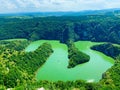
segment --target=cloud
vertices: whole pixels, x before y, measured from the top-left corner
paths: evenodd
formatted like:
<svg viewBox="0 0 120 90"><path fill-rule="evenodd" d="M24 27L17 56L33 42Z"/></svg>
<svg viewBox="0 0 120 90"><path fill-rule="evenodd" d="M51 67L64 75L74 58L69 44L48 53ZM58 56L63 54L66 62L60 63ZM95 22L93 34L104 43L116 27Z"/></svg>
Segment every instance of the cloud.
<svg viewBox="0 0 120 90"><path fill-rule="evenodd" d="M32 6L33 4L33 7L38 8L40 8L41 4L40 2L42 1L39 0L29 0L29 2Z"/></svg>
<svg viewBox="0 0 120 90"><path fill-rule="evenodd" d="M27 7L27 5L25 1L23 0L16 0L15 2L18 7L22 7L23 8Z"/></svg>
<svg viewBox="0 0 120 90"><path fill-rule="evenodd" d="M0 0L0 4L1 8L0 9L0 13L15 12L32 12L36 11L34 12L40 11L44 12L49 11L74 11L89 10L103 9L112 8L120 8L120 0Z"/></svg>
<svg viewBox="0 0 120 90"><path fill-rule="evenodd" d="M4 8L11 10L9 9L13 9L17 8L16 4L13 3L8 0L3 0L1 1L0 2L1 2L0 5L3 9Z"/></svg>

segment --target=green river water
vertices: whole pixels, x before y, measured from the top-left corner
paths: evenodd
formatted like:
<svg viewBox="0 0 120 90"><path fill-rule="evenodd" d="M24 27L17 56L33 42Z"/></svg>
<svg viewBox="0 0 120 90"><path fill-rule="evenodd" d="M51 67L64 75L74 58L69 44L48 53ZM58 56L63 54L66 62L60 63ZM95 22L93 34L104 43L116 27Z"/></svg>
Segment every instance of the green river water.
<svg viewBox="0 0 120 90"><path fill-rule="evenodd" d="M47 42L51 44L54 51L43 66L39 68L36 74L36 79L39 80L43 80L56 81L60 80L64 81L71 80L86 80L88 82L98 82L102 77L102 73L103 73L114 64L114 60L111 58L101 53L90 49L91 46L96 44L100 44L101 43L97 43L88 41L81 41L75 42L75 46L81 51L89 55L90 57L90 61L86 63L78 65L76 67L69 69L67 68L68 64L68 57L67 46L64 44L59 43L59 41L51 40L41 40L33 42L24 50L27 52L33 51L39 47L42 43Z"/></svg>

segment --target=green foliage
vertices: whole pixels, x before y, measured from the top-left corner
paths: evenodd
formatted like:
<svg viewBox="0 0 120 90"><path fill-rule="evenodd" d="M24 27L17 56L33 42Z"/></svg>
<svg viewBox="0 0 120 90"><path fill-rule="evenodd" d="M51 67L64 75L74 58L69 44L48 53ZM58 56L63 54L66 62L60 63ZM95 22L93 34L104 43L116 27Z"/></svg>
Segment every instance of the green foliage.
<svg viewBox="0 0 120 90"><path fill-rule="evenodd" d="M30 42L27 40L26 39L24 40L20 39L22 40L6 40L0 41L0 46L3 45L1 46L5 46L5 48L6 48L18 51L23 51L21 50L26 49L24 48L28 46ZM2 51L1 50L1 52L2 52Z"/></svg>
<svg viewBox="0 0 120 90"><path fill-rule="evenodd" d="M96 84L97 83L87 83L83 81L73 81L61 82L63 81L53 82L45 81L35 82L34 77L34 75L37 69L42 66L53 51L52 50L50 45L46 43L39 47L36 51L32 52L27 52L29 53L24 52L24 48L30 43L27 41L0 41L0 90L4 90L9 87L16 87L16 90L23 90L27 88L29 90L37 88L43 87L48 90L119 90L120 86L120 57L116 57L120 55L120 48L116 46L114 46L110 44L104 44L99 46L94 46L95 50L99 50L107 55L117 59L112 67L103 74L101 81ZM40 17L23 19L15 18L0 18L0 40L4 39L19 38L26 38L30 40L46 39L51 40L51 39L58 40L65 43L69 40L74 40L72 41L80 40L101 41L116 43L120 44L120 18L114 17L116 16L92 15L94 16L90 15L89 16L69 17ZM79 51L78 50L74 45L70 45L72 46L69 46L69 55L70 63L69 61L70 66L67 67L73 67L79 64L87 61L90 57Z"/></svg>
<svg viewBox="0 0 120 90"><path fill-rule="evenodd" d="M26 89L35 90L39 88L44 88L46 90L120 90L115 87L108 85L110 86L106 85L103 85L99 83L88 83L84 81L80 80L72 81L65 81L67 82L59 81L54 82L48 81L44 81L46 80L42 81L41 81L33 83L28 84L25 86L20 86L25 88L22 89ZM19 87L15 87L17 88ZM14 89L16 90L18 89Z"/></svg>
<svg viewBox="0 0 120 90"><path fill-rule="evenodd" d="M72 42L71 41L68 45L68 53L69 63L68 68L72 68L79 64L81 64L89 61L90 57L84 53L78 50Z"/></svg>
<svg viewBox="0 0 120 90"><path fill-rule="evenodd" d="M12 88L16 86L20 86L21 84L25 84L29 82L34 82L35 80L34 75L35 77L35 73L37 70L39 68L45 63L47 59L53 51L52 52L52 48L50 44L46 43L45 43L38 48L38 49L33 52L24 52L23 46L24 47L25 47L27 42L28 41L13 41L9 42L5 41L7 42L2 42L2 44L0 46L2 50L1 49L0 60L0 85L2 85L8 88L9 88L13 87ZM11 47L14 45L16 47ZM19 49L16 48L18 47Z"/></svg>
<svg viewBox="0 0 120 90"><path fill-rule="evenodd" d="M96 50L102 52L108 56L113 57L111 58L116 58L120 53L120 47L118 46L116 46L110 43L104 43L106 44L95 45L91 47L91 49Z"/></svg>
<svg viewBox="0 0 120 90"><path fill-rule="evenodd" d="M85 83L87 82L80 80L76 80L78 81L65 81L67 82L59 81L54 82L48 81L42 81L36 82L32 84L28 85L31 87L27 87L31 89L41 88L42 87L46 89L44 90L82 90L80 89L85 90L95 90L92 88L95 88L91 85L93 84L89 84L89 87L88 85L87 87L88 83ZM91 88L92 89L87 89L87 88Z"/></svg>
<svg viewBox="0 0 120 90"><path fill-rule="evenodd" d="M120 77L119 79L120 73L120 59L118 60L116 60L114 66L113 66L108 70L106 70L108 71L103 74L103 79L99 82L102 83L105 87L108 86L112 88L111 90L119 90L120 86ZM115 88L117 89L114 89Z"/></svg>
<svg viewBox="0 0 120 90"><path fill-rule="evenodd" d="M91 48L95 50L100 51L109 56L114 58L115 60L115 64L102 75L102 80L99 82L103 85L103 89L106 90L119 90L120 86L120 77L119 79L120 73L120 47L116 45L112 45L111 43L108 43L104 44L96 45L92 47Z"/></svg>
<svg viewBox="0 0 120 90"><path fill-rule="evenodd" d="M30 40L46 39L49 40L60 40L60 41L65 43L70 39L74 41L78 40L82 40L99 41L103 41L115 43L120 43L120 29L119 25L120 21L120 18L114 16L96 15L89 15L87 16L78 16L74 17L70 16L68 17L64 16L58 17L45 17L27 18L6 18L0 18L0 40L4 39L19 38L26 38Z"/></svg>

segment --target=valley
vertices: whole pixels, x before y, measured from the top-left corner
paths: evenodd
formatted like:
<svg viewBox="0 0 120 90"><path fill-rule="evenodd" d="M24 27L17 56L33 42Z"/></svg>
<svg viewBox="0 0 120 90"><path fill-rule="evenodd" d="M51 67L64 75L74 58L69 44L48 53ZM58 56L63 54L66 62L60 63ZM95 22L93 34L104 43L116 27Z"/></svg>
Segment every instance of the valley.
<svg viewBox="0 0 120 90"><path fill-rule="evenodd" d="M89 55L90 57L90 61L86 63L82 64L79 65L71 69L67 68L68 64L68 57L67 46L64 44L62 44L58 41L44 40L41 40L33 42L24 50L27 51L34 51L37 47L41 45L42 43L47 42L51 44L53 49L53 53L48 59L44 65L38 70L36 76L37 80L42 80L57 81L59 80L64 81L71 80L71 81L75 80L79 80L79 79L88 81L90 80L94 80L92 81L98 82L102 77L102 73L103 73L114 64L114 60L111 58L99 52L91 50L90 47L97 44L101 44L99 43L98 43L87 41L81 41L75 42L76 47L81 51Z"/></svg>
<svg viewBox="0 0 120 90"><path fill-rule="evenodd" d="M0 89L5 90L11 88L17 90L24 90L26 89L35 90L42 87L46 90L105 90L119 90L120 86L119 78L120 74L120 27L119 29L120 22L120 18L113 15L91 15L69 16L48 16L44 17L30 16L26 16L24 17L20 16L15 17L9 16L0 17Z"/></svg>

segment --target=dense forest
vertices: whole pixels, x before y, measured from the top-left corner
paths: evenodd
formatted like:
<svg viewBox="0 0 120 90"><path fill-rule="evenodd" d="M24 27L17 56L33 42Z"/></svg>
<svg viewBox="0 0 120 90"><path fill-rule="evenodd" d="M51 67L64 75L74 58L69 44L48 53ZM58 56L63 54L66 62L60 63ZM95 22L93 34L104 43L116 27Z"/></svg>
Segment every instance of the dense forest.
<svg viewBox="0 0 120 90"><path fill-rule="evenodd" d="M72 68L78 65L89 61L90 60L90 56L78 50L78 48L76 48L73 42L69 42L68 45L68 53L69 63L68 68Z"/></svg>
<svg viewBox="0 0 120 90"><path fill-rule="evenodd" d="M115 58L120 55L120 46L114 45L111 43L103 43L105 44L95 45L92 47L91 48L91 49L96 50L102 52L108 56L113 57L111 58Z"/></svg>
<svg viewBox="0 0 120 90"><path fill-rule="evenodd" d="M34 82L35 80L35 73L39 67L40 67L44 64L51 53L53 52L50 44L46 43L45 43L38 48L38 49L33 52L26 52L24 51L26 43L30 43L26 40L21 41L17 40L19 41L1 41L0 43L3 43L0 46L0 51L1 49L0 56L0 85L3 85L8 88L12 88L18 85L25 84L28 82ZM14 45L15 47L12 46ZM17 50L15 49L18 48Z"/></svg>
<svg viewBox="0 0 120 90"><path fill-rule="evenodd" d="M27 88L28 89L33 89L33 90L37 88L44 87L45 89L46 90L75 90L73 89L82 90L119 90L120 86L119 80L120 62L120 56L116 56L116 60L114 65L104 73L103 72L102 79L97 83L91 83L84 81L80 80L72 81L65 81L67 82L59 81L55 82L47 81L36 81L35 76L34 78L35 73L39 67L40 67L45 63L47 59L53 51L51 45L47 43L43 43L39 48L34 51L30 52L24 52L24 48L29 44L29 41L25 40L18 40L16 41L0 41L1 44L0 47L1 52L0 53L0 89L5 90L3 89L11 88L15 88L15 90L23 90ZM113 48L117 47L115 46L117 45L113 45ZM20 47L20 49L17 49L15 48ZM14 44L17 47L13 47ZM11 48L7 47L10 46ZM107 48L104 49L107 50Z"/></svg>
<svg viewBox="0 0 120 90"><path fill-rule="evenodd" d="M72 39L74 41L81 40L100 41L105 42L120 43L120 27L119 29L120 23L120 18L113 15L110 16L106 15L89 15L87 16L75 16L77 17L67 16L56 17L54 16L48 17L44 17L18 18L14 18L0 17L0 40L4 39L19 38L25 38L31 40L47 39L48 40L59 40L64 43L65 43L70 39Z"/></svg>
<svg viewBox="0 0 120 90"><path fill-rule="evenodd" d="M0 90L4 90L8 88L14 88L17 90L33 89L43 87L47 90L119 90L120 86L120 77L119 79L120 73L120 48L112 43L115 43L120 44L120 18L112 15L90 15L86 16L66 16L54 17L56 16L48 17L38 17L20 18L4 17L0 17L0 71ZM95 83L89 83L85 81L80 80L74 81L65 81L67 82L59 81L55 82L45 81L36 81L35 76L35 74L38 68L39 68L45 63L47 59L53 52L51 45L47 43L42 44L39 48L32 52L25 52L24 50L27 45L32 41L37 40L42 40L40 39L53 40L58 40L62 42L63 43L67 43L70 39L71 41L86 40L98 42L109 42L109 43L101 45L99 45L91 47L92 49L97 50L115 59L115 64L102 75L102 79L99 82ZM84 56L87 57L87 62L90 58L90 57L83 53L79 52L76 48L77 47L71 47L73 52L71 53L76 53L77 56L75 56L76 60L78 60L78 57ZM13 39L16 38L25 38L25 40L11 41L4 41L4 39ZM68 52L72 52L70 48ZM76 65L80 62L78 62L74 64Z"/></svg>

